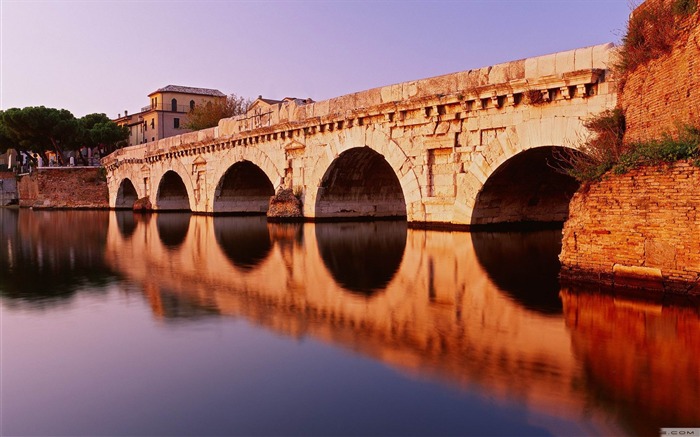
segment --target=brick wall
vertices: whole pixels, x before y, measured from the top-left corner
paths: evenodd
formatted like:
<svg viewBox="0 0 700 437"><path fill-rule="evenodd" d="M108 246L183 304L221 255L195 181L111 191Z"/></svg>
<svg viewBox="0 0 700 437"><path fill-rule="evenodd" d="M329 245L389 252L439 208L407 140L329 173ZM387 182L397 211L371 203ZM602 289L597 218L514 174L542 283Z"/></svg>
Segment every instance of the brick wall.
<svg viewBox="0 0 700 437"><path fill-rule="evenodd" d="M610 175L600 182L585 186L575 194L570 204L570 216L564 227L561 258L563 280L598 282L609 286L636 287L660 291L700 294L700 189L700 169L686 162L680 162L673 165L641 168L624 175Z"/></svg>
<svg viewBox="0 0 700 437"><path fill-rule="evenodd" d="M676 18L676 24L679 28L679 35L670 52L639 67L630 74L626 81L618 101L625 114L627 124L626 141L647 140L657 138L664 134L677 132L679 124L700 124L700 48L700 13L696 12L688 17ZM666 7L670 7L670 0L648 0L639 8L658 7L659 3L666 3Z"/></svg>
<svg viewBox="0 0 700 437"><path fill-rule="evenodd" d="M104 174L104 169L98 167L90 168L44 168L29 175L22 176L18 185L20 207L49 208L83 208L88 209L101 208L108 208L108 189Z"/></svg>

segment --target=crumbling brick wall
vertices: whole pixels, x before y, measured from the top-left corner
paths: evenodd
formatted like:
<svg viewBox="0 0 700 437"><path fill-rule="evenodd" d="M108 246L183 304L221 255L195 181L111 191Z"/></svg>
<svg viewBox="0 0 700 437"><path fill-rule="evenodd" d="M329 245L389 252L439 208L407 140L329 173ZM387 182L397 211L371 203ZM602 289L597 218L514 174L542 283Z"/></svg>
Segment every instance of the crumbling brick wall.
<svg viewBox="0 0 700 437"><path fill-rule="evenodd" d="M609 175L600 182L585 186L575 194L570 204L570 216L564 227L561 258L562 264L562 279L569 280L600 283L610 286L638 287L653 290L700 294L700 189L700 169L687 162L679 162L675 164L640 168L623 175Z"/></svg>
<svg viewBox="0 0 700 437"><path fill-rule="evenodd" d="M618 97L618 102L626 117L627 128L625 141L637 141L658 138L665 133L675 134L680 126L684 124L700 125L700 43L700 13L696 12L688 16L676 16L675 21L679 33L670 52L639 66L625 78L623 91ZM674 0L646 0L634 13L638 13L640 9L663 6L671 8Z"/></svg>
<svg viewBox="0 0 700 437"><path fill-rule="evenodd" d="M20 207L49 208L57 208L104 209L108 208L108 190L103 168L78 168L63 167L59 168L44 168L27 175L22 176L18 185Z"/></svg>

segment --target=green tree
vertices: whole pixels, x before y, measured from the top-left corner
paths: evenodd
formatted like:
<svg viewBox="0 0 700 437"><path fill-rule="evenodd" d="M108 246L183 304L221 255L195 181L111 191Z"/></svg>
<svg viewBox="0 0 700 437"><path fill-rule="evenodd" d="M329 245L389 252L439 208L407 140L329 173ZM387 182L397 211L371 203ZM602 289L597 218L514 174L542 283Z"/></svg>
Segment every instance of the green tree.
<svg viewBox="0 0 700 437"><path fill-rule="evenodd" d="M0 154L5 153L8 149L12 148L16 149L20 149L19 145L13 135L9 132L4 123L2 122L4 111L0 109Z"/></svg>
<svg viewBox="0 0 700 437"><path fill-rule="evenodd" d="M79 123L70 111L63 109L47 108L43 106L36 107L12 108L0 113L0 124L7 137L17 145L20 150L35 151L43 154L47 150L55 150L60 164L63 164L63 147L74 145L76 136L79 131Z"/></svg>
<svg viewBox="0 0 700 437"><path fill-rule="evenodd" d="M93 113L85 116L79 119L80 131L77 139L79 140L78 148L84 146L92 148L99 146L104 146L107 150L111 152L121 143L127 140L129 133L128 127L123 126L119 126L111 120L103 113Z"/></svg>
<svg viewBox="0 0 700 437"><path fill-rule="evenodd" d="M188 122L184 124L185 129L198 130L217 126L219 119L226 118L245 113L252 102L251 100L232 94L225 99L225 101L209 102L203 105L195 106L188 114Z"/></svg>

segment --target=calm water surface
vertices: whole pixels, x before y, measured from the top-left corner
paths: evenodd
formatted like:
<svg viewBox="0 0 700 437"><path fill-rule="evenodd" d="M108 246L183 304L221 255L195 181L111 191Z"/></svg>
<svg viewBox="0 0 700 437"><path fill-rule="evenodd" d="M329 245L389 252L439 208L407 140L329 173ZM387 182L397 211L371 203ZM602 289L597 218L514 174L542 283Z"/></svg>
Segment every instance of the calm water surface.
<svg viewBox="0 0 700 437"><path fill-rule="evenodd" d="M401 222L272 225L257 217L204 217L176 214L146 216L110 212L40 212L0 209L1 435L658 435L660 427L700 426L700 312L697 305L669 305L560 288L557 279L560 232L512 233L474 233L410 230Z"/></svg>

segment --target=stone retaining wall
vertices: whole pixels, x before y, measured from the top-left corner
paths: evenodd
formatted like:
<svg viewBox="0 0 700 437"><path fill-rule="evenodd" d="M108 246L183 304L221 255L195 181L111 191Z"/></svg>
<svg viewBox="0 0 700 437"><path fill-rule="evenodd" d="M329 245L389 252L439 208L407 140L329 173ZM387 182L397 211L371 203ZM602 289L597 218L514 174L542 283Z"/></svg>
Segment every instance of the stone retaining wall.
<svg viewBox="0 0 700 437"><path fill-rule="evenodd" d="M20 207L49 208L96 209L108 209L108 191L104 169L99 167L72 168L63 167L59 168L43 168L30 175L23 175L20 179L18 186L19 196Z"/></svg>
<svg viewBox="0 0 700 437"><path fill-rule="evenodd" d="M661 292L700 294L700 189L700 169L687 162L680 162L673 165L641 168L624 175L609 175L603 181L585 186L575 194L570 204L570 216L564 227L561 259L562 265L561 277L565 281L597 282L608 286L641 288Z"/></svg>

